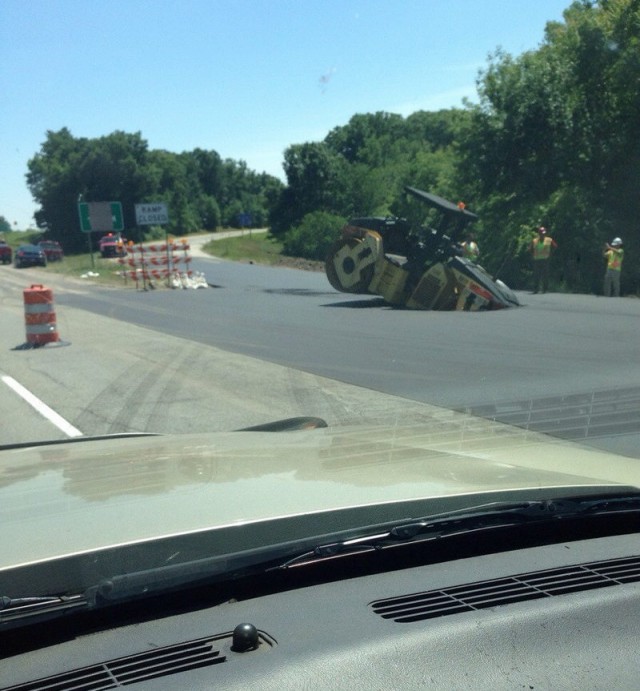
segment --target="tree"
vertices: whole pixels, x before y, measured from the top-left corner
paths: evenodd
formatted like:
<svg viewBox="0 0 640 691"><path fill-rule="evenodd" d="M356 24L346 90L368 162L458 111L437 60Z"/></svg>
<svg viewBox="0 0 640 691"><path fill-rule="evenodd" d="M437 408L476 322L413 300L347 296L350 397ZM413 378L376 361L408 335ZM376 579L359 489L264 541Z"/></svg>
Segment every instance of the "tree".
<svg viewBox="0 0 640 691"><path fill-rule="evenodd" d="M330 149L341 156L350 164L361 162L373 166L378 166L389 160L393 153L393 144L399 140L403 134L404 119L401 115L385 112L378 112L374 114L359 114L352 117L346 126L336 128L329 133L324 141Z"/></svg>
<svg viewBox="0 0 640 691"><path fill-rule="evenodd" d="M160 150L149 150L146 142L139 133L116 132L96 139L74 138L66 127L57 132L49 131L40 151L28 162L27 183L40 208L36 213L36 223L50 238L60 240L67 252L86 250L86 235L79 231L78 202L107 201L120 201L123 208L126 232L132 239L143 240L148 227L136 228L135 204L145 202L166 202L169 208L169 223L164 229L175 235L182 235L202 229L213 230L224 221L235 226L238 208L250 212L256 222L263 224L283 184L274 177L250 171L244 162L237 162L230 159L223 161L215 151L196 150L177 154Z"/></svg>
<svg viewBox="0 0 640 691"><path fill-rule="evenodd" d="M221 224L221 214L219 206L215 198L202 193L197 202L197 206L198 216L200 220L200 228L211 231L215 231Z"/></svg>
<svg viewBox="0 0 640 691"><path fill-rule="evenodd" d="M323 143L306 143L290 146L285 152L283 165L287 179L287 187L283 190L272 212L270 219L273 233L277 235L285 232L300 222L305 215L314 211L336 212L343 205L344 186L344 160Z"/></svg>
<svg viewBox="0 0 640 691"><path fill-rule="evenodd" d="M297 226L293 228L285 235L283 243L284 253L291 256L300 257L312 260L324 261L331 246L339 236L339 232L345 223L345 219L338 215L322 211L315 211L305 216Z"/></svg>
<svg viewBox="0 0 640 691"><path fill-rule="evenodd" d="M287 175L287 185L280 194L271 217L271 232L282 237L286 253L303 252L306 258L324 258L327 233L333 243L342 224L334 220L357 216L401 214L406 210L400 198L405 185L414 185L443 194L455 188L455 144L467 114L452 108L434 113L418 112L405 120L401 115L382 112L356 115L344 126L333 129L322 142L293 145L286 150L284 168ZM328 223L328 215L334 219L333 223Z"/></svg>
<svg viewBox="0 0 640 691"><path fill-rule="evenodd" d="M522 266L526 266L524 248L535 224L550 225L559 243L555 280L571 289L600 283L602 243L616 234L625 236L628 266L640 252L636 218L639 202L638 183L640 179L640 126L637 115L640 101L640 3L636 0L575 1L564 13L564 22L548 23L541 48L516 58L497 52L478 81L480 104L471 109L471 120L461 136L459 175L461 184L474 192L487 234L498 247L513 245L519 248ZM638 281L627 271L627 289L637 289ZM593 277L587 280L585 266Z"/></svg>
<svg viewBox="0 0 640 691"><path fill-rule="evenodd" d="M197 148L188 154L193 161L199 185L204 194L217 200L223 199L223 195L225 176L225 172L222 160L217 152Z"/></svg>

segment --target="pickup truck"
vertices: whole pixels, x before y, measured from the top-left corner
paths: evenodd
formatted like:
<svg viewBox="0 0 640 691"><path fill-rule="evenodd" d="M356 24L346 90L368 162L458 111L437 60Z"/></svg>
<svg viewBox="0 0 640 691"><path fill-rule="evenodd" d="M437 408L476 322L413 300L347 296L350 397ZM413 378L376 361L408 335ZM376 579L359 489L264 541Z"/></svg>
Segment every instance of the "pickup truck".
<svg viewBox="0 0 640 691"><path fill-rule="evenodd" d="M43 240L38 243L38 245L44 252L48 261L62 261L64 254L63 250L61 246L57 241L47 240Z"/></svg>
<svg viewBox="0 0 640 691"><path fill-rule="evenodd" d="M126 256L127 252L125 246L126 240L119 234L110 233L102 237L99 242L99 250L103 258L116 257L121 257Z"/></svg>
<svg viewBox="0 0 640 691"><path fill-rule="evenodd" d="M10 246L5 241L0 239L0 262L3 264L8 264L12 262L12 250Z"/></svg>

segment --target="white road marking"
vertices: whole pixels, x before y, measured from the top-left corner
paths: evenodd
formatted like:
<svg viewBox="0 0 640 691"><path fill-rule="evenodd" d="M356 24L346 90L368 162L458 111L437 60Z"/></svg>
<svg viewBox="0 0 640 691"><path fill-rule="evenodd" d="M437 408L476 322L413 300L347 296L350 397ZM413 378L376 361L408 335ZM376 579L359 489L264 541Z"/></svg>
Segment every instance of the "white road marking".
<svg viewBox="0 0 640 691"><path fill-rule="evenodd" d="M83 433L72 425L33 394L10 376L1 376L2 381L19 395L39 413L57 427L69 437L74 437L83 436Z"/></svg>

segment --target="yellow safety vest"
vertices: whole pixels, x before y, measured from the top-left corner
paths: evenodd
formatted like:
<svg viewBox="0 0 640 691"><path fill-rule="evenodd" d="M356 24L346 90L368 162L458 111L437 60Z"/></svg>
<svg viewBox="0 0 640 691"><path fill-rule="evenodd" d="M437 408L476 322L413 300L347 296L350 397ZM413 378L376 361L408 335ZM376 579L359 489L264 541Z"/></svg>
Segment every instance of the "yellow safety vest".
<svg viewBox="0 0 640 691"><path fill-rule="evenodd" d="M473 260L477 259L479 255L479 247L474 241L462 242L463 252L463 256L468 259Z"/></svg>
<svg viewBox="0 0 640 691"><path fill-rule="evenodd" d="M624 253L624 249L617 249L613 248L606 251L607 261L607 268L611 270L621 271L621 269Z"/></svg>
<svg viewBox="0 0 640 691"><path fill-rule="evenodd" d="M552 239L549 237L545 237L541 243L538 237L533 240L533 256L534 260L548 259L550 256L552 243Z"/></svg>

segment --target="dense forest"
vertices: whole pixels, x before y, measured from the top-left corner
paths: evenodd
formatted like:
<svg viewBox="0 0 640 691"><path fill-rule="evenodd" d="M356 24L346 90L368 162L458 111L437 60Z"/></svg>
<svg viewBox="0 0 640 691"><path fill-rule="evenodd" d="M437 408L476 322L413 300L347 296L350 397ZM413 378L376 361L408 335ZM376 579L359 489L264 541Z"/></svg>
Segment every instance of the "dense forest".
<svg viewBox="0 0 640 691"><path fill-rule="evenodd" d="M408 184L463 203L480 217L475 227L483 266L516 288L526 286L529 272L528 245L534 228L544 224L558 243L552 271L554 289L599 292L603 270L603 244L618 235L625 241L623 292L640 291L640 234L637 227L640 204L640 0L577 0L566 9L563 22L548 22L539 48L515 57L497 50L477 78L478 102L439 112L419 111L405 117L391 113L355 114L347 124L332 129L322 141L291 144L284 153L285 186L277 178L249 171L244 163L221 159L215 151L198 150L179 154L149 150L141 135L118 132L95 140L75 139L67 129L48 133L40 152L29 161L28 184L39 207L37 225L66 246L79 247L77 200L120 199L126 214L132 214L134 202L165 201L170 205L173 234L236 224L240 213L250 214L252 226L269 225L288 253L321 260L343 223L352 215L396 215L412 219L417 212L401 192ZM136 222L128 217L127 228Z"/></svg>

